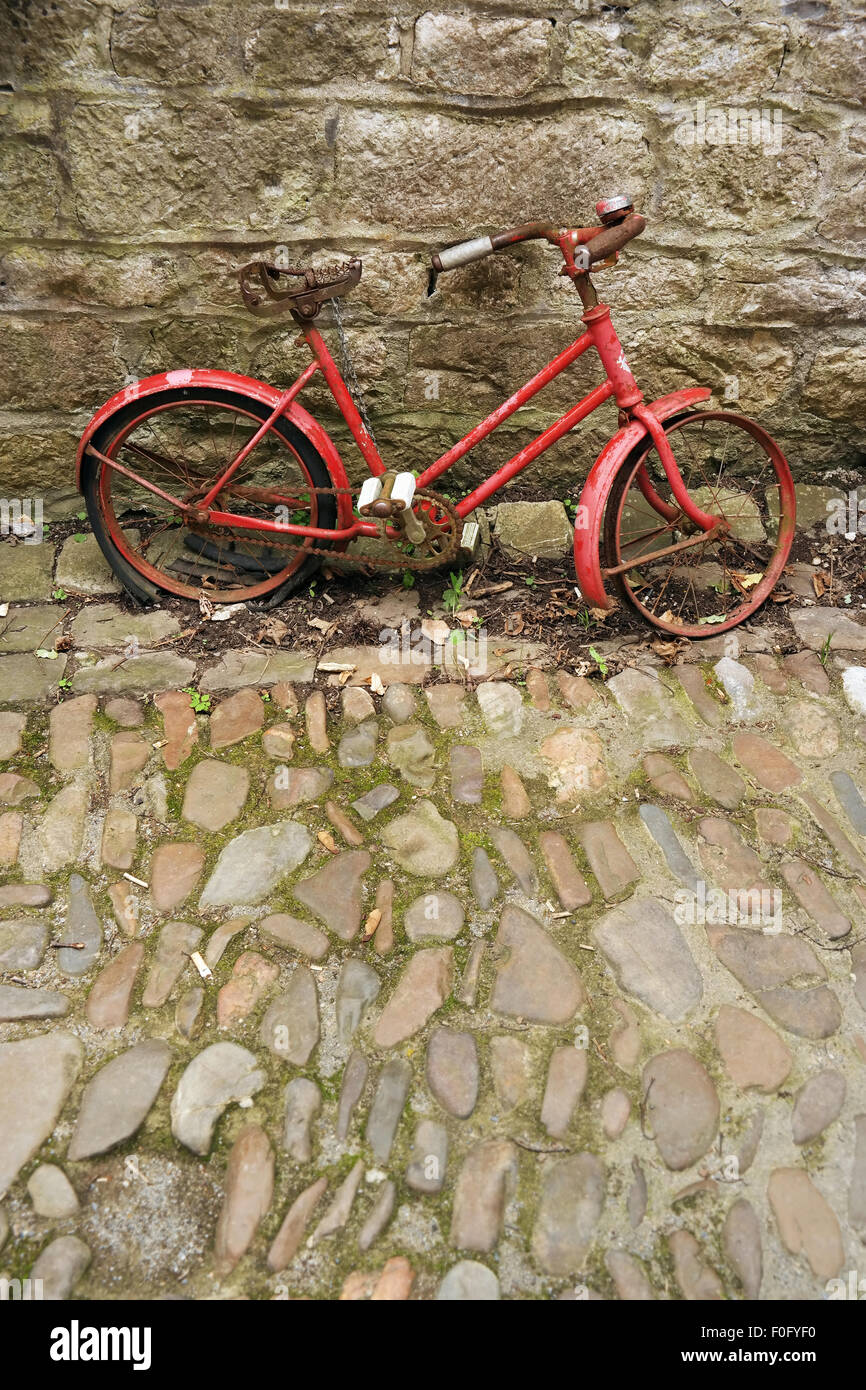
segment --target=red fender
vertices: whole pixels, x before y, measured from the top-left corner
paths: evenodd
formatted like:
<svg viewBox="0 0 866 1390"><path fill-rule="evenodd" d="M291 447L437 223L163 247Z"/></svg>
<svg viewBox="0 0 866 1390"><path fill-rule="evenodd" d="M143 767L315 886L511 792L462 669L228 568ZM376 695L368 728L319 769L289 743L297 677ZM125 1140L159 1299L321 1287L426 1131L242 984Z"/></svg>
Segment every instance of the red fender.
<svg viewBox="0 0 866 1390"><path fill-rule="evenodd" d="M77 449L75 478L76 488L81 491L81 470L84 451L91 437L114 412L132 402L166 390L187 387L207 387L228 390L247 396L273 410L283 392L264 382L226 371L205 369L179 369L141 379L125 387L106 402L91 419L82 436ZM348 487L348 480L340 454L328 434L316 419L294 401L283 414L304 433L324 459L334 487ZM352 524L352 508L349 495L338 495L338 529Z"/></svg>
<svg viewBox="0 0 866 1390"><path fill-rule="evenodd" d="M600 538L607 495L614 478L625 459L648 433L644 425L635 420L618 431L607 444L595 462L581 492L574 535L574 552L576 576L583 598L589 606L606 609L613 606L605 590L600 563ZM683 389L662 397L649 404L647 408L662 421L699 402L707 400L712 394L708 388L697 387Z"/></svg>

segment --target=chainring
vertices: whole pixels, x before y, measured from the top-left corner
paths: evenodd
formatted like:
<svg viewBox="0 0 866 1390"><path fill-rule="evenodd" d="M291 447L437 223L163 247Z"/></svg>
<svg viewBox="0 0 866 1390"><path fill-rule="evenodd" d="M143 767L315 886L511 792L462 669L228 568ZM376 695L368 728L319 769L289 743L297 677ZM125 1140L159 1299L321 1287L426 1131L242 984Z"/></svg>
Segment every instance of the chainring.
<svg viewBox="0 0 866 1390"><path fill-rule="evenodd" d="M395 518L377 520L378 540L388 548L384 555L363 554L352 558L359 565L373 569L424 571L440 568L453 560L459 552L463 521L448 498L427 489L416 489L412 510L425 529L425 539L413 544L402 533L396 534ZM302 537L282 537L270 532L261 540L244 531L242 547L237 553L251 560L250 547L258 547L264 552L288 552L286 566L291 553L302 549L306 556L319 555L333 559L339 552L327 545L304 545ZM226 543L218 564L225 569L233 568L231 553L240 538L232 528L200 526L193 522L188 524L188 530L210 546ZM349 488L318 487L307 490L309 496L350 496L356 504L358 494ZM273 572L273 562L268 554L262 554L262 565ZM248 565L237 565L238 570L250 570Z"/></svg>

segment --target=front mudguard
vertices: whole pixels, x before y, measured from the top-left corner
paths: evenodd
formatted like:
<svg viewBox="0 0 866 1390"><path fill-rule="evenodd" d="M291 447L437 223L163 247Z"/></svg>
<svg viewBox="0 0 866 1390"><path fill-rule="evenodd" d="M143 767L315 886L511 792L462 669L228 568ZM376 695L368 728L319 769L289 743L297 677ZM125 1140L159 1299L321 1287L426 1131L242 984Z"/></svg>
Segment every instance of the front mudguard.
<svg viewBox="0 0 866 1390"><path fill-rule="evenodd" d="M101 426L119 409L167 390L189 390L191 394L198 388L220 389L247 396L271 410L275 409L282 392L264 382L235 373L208 369L181 369L158 374L132 383L118 392L96 412L85 429L77 449L75 475L76 489L81 492L82 460L88 443ZM325 461L333 487L348 488L348 480L340 454L327 433L314 418L294 400L283 413L310 441ZM337 495L337 528L341 529L351 525L353 513L351 499L345 492Z"/></svg>
<svg viewBox="0 0 866 1390"><path fill-rule="evenodd" d="M614 478L627 457L649 433L641 421L633 420L612 437L593 465L580 495L574 534L574 554L577 582L586 603L593 608L609 609L614 606L604 587L600 556L601 531L607 497ZM661 420L666 420L709 398L712 393L708 388L695 387L683 389L659 398L646 407Z"/></svg>

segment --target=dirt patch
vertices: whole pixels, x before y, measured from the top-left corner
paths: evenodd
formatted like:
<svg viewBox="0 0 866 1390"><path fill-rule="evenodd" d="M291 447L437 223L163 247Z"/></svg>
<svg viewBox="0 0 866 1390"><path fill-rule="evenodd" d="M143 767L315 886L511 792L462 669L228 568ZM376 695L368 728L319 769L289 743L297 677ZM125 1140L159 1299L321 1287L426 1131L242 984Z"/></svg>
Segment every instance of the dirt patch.
<svg viewBox="0 0 866 1390"><path fill-rule="evenodd" d="M82 1235L94 1256L88 1278L91 1285L110 1297L140 1286L147 1297L172 1290L198 1266L211 1245L223 1195L220 1183L202 1164L173 1161L157 1156L128 1155L100 1164L88 1183L88 1200L83 1205Z"/></svg>
<svg viewBox="0 0 866 1390"><path fill-rule="evenodd" d="M576 589L572 561L520 561L507 558L494 543L483 563L434 571L403 577L399 572L341 573L324 566L305 590L270 612L241 604L227 621L206 621L193 601L163 593L159 606L178 617L181 633L160 644L190 657L215 656L235 648L306 650L319 655L330 648L379 642L384 625L381 608L400 594L417 596L417 616L410 617L413 624L427 617L444 617L453 625L484 627L489 640L507 638L546 643L556 664L609 676L658 641L659 635L625 605L605 616L588 608ZM752 623L771 621L779 631L774 639L784 652L801 647L787 616L788 608L810 600L818 605L850 608L853 616L866 604L866 567L862 545L837 536L811 537L798 531L783 581ZM66 594L57 604L65 629L84 605L111 602L132 613L136 607L125 594L82 597ZM90 530L86 523L77 518L51 525L51 543L62 543L68 536ZM620 661L607 645L602 673L592 651L600 644L621 642L625 651Z"/></svg>

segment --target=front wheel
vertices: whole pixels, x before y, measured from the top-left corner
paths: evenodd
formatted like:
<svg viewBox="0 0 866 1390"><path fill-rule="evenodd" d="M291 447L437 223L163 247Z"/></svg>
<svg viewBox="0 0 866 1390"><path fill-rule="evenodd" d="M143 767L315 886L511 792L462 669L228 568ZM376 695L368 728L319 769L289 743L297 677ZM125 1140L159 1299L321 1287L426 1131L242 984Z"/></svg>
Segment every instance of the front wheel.
<svg viewBox="0 0 866 1390"><path fill-rule="evenodd" d="M701 638L730 629L753 615L774 589L785 567L793 539L795 520L794 485L787 462L770 436L754 422L729 412L709 411L675 417L664 428L687 489L700 508L720 519L715 535L700 532L677 505L655 447L649 438L642 440L617 473L607 497L602 534L602 572L605 582L655 626L680 637Z"/></svg>
<svg viewBox="0 0 866 1390"><path fill-rule="evenodd" d="M225 388L169 388L120 407L101 426L90 443L112 464L84 451L82 485L91 524L107 560L130 593L139 598L152 598L154 585L177 595L223 603L267 598L276 602L303 587L317 570L327 542L238 525L219 527L190 520L170 499L194 505L224 473L228 465L271 412L266 404ZM336 526L337 502L328 468L320 454L296 425L280 417L216 498L213 506L254 522L264 519L331 529Z"/></svg>

